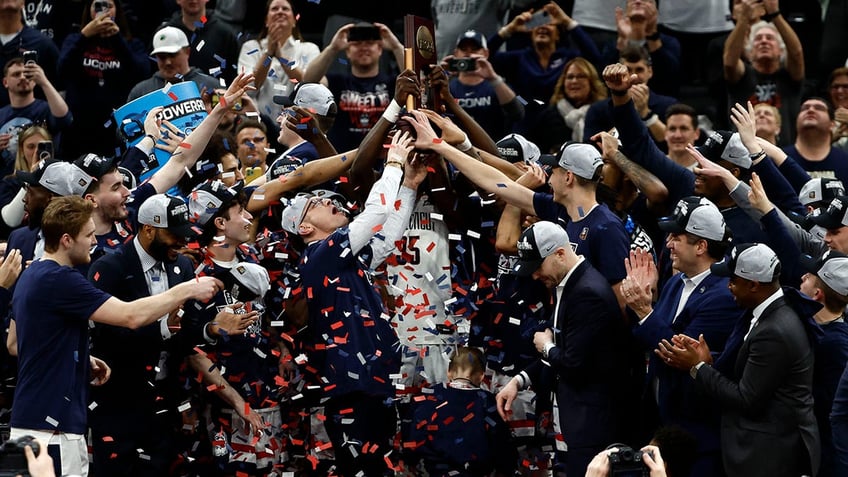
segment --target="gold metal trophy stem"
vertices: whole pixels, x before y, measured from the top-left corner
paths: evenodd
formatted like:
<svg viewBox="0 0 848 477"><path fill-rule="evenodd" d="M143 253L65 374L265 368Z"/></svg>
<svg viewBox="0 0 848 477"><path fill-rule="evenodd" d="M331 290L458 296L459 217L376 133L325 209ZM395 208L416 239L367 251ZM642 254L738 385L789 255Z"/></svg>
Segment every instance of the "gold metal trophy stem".
<svg viewBox="0 0 848 477"><path fill-rule="evenodd" d="M413 69L414 59L414 53L413 48L405 48L404 63L404 68L411 70ZM412 95L408 95L406 102L407 111L411 111L415 109L414 104L414 98Z"/></svg>

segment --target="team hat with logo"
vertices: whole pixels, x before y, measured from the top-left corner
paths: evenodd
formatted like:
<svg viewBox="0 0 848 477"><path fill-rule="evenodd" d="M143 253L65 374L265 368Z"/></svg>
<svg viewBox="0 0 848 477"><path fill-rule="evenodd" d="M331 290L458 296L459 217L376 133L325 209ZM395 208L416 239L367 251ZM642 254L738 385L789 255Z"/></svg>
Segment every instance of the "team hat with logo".
<svg viewBox="0 0 848 477"><path fill-rule="evenodd" d="M832 178L820 178L811 179L805 183L799 194L799 201L805 206L819 202L828 202L840 195L845 195L845 189L842 181Z"/></svg>
<svg viewBox="0 0 848 477"><path fill-rule="evenodd" d="M165 194L158 194L152 196L143 202L138 211L138 223L158 228L167 229L174 234L181 237L193 237L198 234L193 227L189 217L189 208L183 199Z"/></svg>
<svg viewBox="0 0 848 477"><path fill-rule="evenodd" d="M593 146L585 143L571 142L566 142L559 151L558 155L553 157L556 162L551 162L550 158L545 158L540 162L544 165L553 167L559 166L587 180L592 180L595 176L597 169L602 166L603 162L601 155L597 149Z"/></svg>
<svg viewBox="0 0 848 477"><path fill-rule="evenodd" d="M710 133L703 145L697 147L697 150L706 158L714 162L725 160L745 169L749 169L753 163L748 150L742 142L739 133L735 133L728 131L715 131Z"/></svg>
<svg viewBox="0 0 848 477"><path fill-rule="evenodd" d="M658 223L659 228L664 232L676 234L689 233L701 238L713 241L724 241L727 234L727 230L725 220L718 208L708 199L695 196L691 196L681 199L678 203L672 215L661 219Z"/></svg>
<svg viewBox="0 0 848 477"><path fill-rule="evenodd" d="M88 188L93 180L91 176L74 164L56 159L49 161L40 161L35 171L19 171L15 173L19 180L27 184L41 186L60 196L82 196Z"/></svg>
<svg viewBox="0 0 848 477"><path fill-rule="evenodd" d="M225 185L223 182L216 180L200 183L192 192L189 196L188 204L190 217L201 227L204 227L210 219L214 216L223 208L229 207L238 195L238 191Z"/></svg>
<svg viewBox="0 0 848 477"><path fill-rule="evenodd" d="M832 250L828 250L822 256L815 258L809 255L802 255L800 261L802 266L809 272L814 274L837 293L844 296L848 296L848 255Z"/></svg>
<svg viewBox="0 0 848 477"><path fill-rule="evenodd" d="M522 234L517 244L519 259L512 272L519 276L530 276L539 268L546 257L554 253L558 248L570 246L568 234L562 227L552 222L540 221L527 228Z"/></svg>
<svg viewBox="0 0 848 477"><path fill-rule="evenodd" d="M534 162L538 160L540 156L540 151L537 145L529 141L521 135L512 133L499 140L496 144L500 155L505 159L511 162Z"/></svg>
<svg viewBox="0 0 848 477"><path fill-rule="evenodd" d="M729 256L724 258L721 262L712 264L710 268L711 272L719 276L728 277L736 276L748 280L764 283L771 283L776 279L778 274L779 260L774 251L766 245L757 243L740 244L733 248Z"/></svg>

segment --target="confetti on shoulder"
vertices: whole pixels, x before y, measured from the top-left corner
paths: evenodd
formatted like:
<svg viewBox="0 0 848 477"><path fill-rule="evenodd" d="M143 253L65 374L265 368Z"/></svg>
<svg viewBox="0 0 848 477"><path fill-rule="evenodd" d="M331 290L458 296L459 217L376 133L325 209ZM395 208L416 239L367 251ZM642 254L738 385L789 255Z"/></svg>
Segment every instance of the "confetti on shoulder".
<svg viewBox="0 0 848 477"><path fill-rule="evenodd" d="M507 186L507 185L503 183L499 183L495 185L497 185L497 187L502 188L506 188Z"/></svg>

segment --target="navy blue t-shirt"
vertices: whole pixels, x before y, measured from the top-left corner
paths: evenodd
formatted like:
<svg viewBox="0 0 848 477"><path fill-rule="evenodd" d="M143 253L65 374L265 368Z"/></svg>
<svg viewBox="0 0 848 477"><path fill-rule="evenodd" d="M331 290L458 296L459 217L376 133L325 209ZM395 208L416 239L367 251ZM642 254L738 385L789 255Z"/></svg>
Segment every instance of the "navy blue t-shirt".
<svg viewBox="0 0 848 477"><path fill-rule="evenodd" d="M465 110L495 141L507 135L506 119L494 88L489 81L483 81L476 85L465 85L456 78L452 78L449 84L450 93L456 100L458 105Z"/></svg>
<svg viewBox="0 0 848 477"><path fill-rule="evenodd" d="M58 118L52 115L47 102L36 98L33 103L21 108L14 108L10 105L0 108L0 134L11 134L12 136L7 147L3 152L4 157L14 157L18 146L17 138L21 132L34 124L42 124L54 136L54 144L58 144L61 131L65 129L71 124L72 116L69 111L64 117Z"/></svg>
<svg viewBox="0 0 848 477"><path fill-rule="evenodd" d="M40 260L32 263L21 275L17 283L12 303L17 329L19 372L10 426L23 429L50 430L78 434L85 434L89 385L89 345L88 322L90 316L109 299L110 295L96 288L76 269L58 264L51 260Z"/></svg>
<svg viewBox="0 0 848 477"><path fill-rule="evenodd" d="M845 184L848 179L848 153L845 152L838 148L832 148L827 156L822 161L811 161L803 157L798 151L794 144L783 148L783 151L793 159L813 178L825 177L826 178L835 178L840 180Z"/></svg>
<svg viewBox="0 0 848 477"><path fill-rule="evenodd" d="M389 375L399 372L400 356L397 336L384 316L383 301L370 281L371 249L366 245L357 255L351 252L347 228L341 228L323 240L310 244L304 251L300 269L308 306L309 326L314 350L308 362L318 370L327 396L334 397L356 391L382 397L394 396L394 390Z"/></svg>
<svg viewBox="0 0 848 477"><path fill-rule="evenodd" d="M624 259L629 256L630 246L630 239L621 220L604 204L599 204L589 211L585 211L583 218L577 221L570 220L564 207L554 201L552 195L538 192L534 194L533 204L538 216L542 219L558 223L566 229L572 248L576 254L582 255L612 284L619 283L626 275Z"/></svg>
<svg viewBox="0 0 848 477"><path fill-rule="evenodd" d="M338 112L333 125L327 134L331 142L338 151L347 151L358 147L365 136L378 121L394 97L395 83L395 77L382 73L370 78L356 78L348 72L344 74L327 74L328 87L334 96L338 107Z"/></svg>

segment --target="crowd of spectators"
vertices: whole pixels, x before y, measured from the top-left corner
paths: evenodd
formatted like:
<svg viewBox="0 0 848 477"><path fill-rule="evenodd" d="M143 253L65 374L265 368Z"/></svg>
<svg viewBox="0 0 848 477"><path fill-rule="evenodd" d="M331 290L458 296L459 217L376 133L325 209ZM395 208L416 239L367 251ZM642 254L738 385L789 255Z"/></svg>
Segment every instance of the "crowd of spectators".
<svg viewBox="0 0 848 477"><path fill-rule="evenodd" d="M37 439L41 453L25 452L32 476L290 476L300 475L559 476L848 476L848 150L848 3L780 0L440 0L409 2L174 0L0 0L0 170L0 308L5 320L6 351L0 357L0 440ZM113 113L124 105L182 82L195 82L206 113L185 130L163 118L166 104L144 111L134 143ZM404 69L404 13L433 19L436 55L422 72Z"/></svg>

